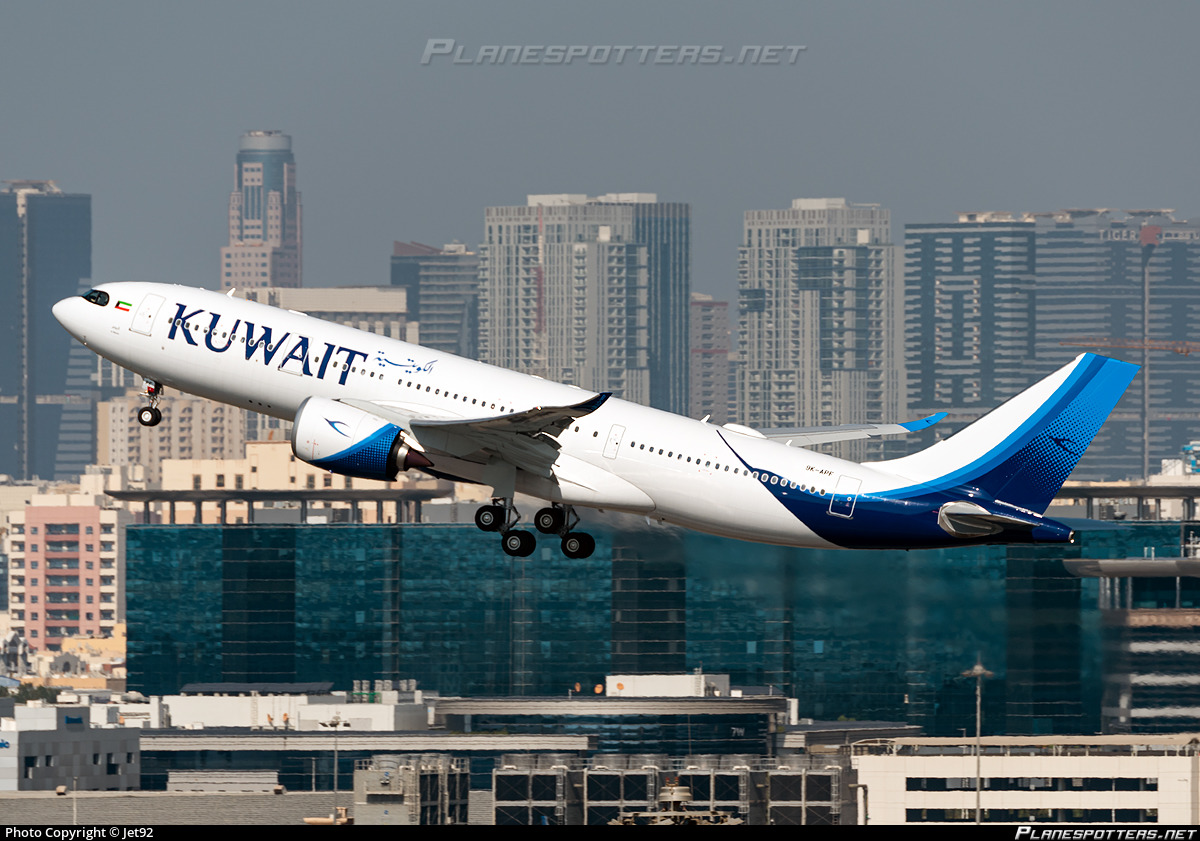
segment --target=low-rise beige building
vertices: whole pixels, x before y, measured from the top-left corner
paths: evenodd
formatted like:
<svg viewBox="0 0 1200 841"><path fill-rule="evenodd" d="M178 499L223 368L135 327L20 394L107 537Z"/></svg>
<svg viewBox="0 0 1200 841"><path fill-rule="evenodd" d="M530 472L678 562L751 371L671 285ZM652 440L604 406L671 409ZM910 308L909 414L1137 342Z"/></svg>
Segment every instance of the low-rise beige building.
<svg viewBox="0 0 1200 841"><path fill-rule="evenodd" d="M410 475L402 472L396 482L381 482L338 475L295 458L289 440L247 442L245 459L168 459L163 462L161 489L165 491L184 491L274 490L285 491L353 490L435 490L448 495L453 484L417 473ZM316 501L308 503L306 520L310 522L332 522L344 517L350 506L336 501ZM232 501L226 505L226 523L250 522L246 502ZM363 503L357 516L348 518L365 524L379 522L379 508L373 503ZM220 506L215 502L201 503L201 523L221 522ZM395 522L394 508L384 507L381 522ZM256 518L262 520L261 509L256 509ZM167 513L160 511L164 522L169 520Z"/></svg>
<svg viewBox="0 0 1200 841"><path fill-rule="evenodd" d="M1200 823L1200 736L1190 733L1127 736L984 736L977 761L974 738L902 738L858 743L854 747L853 766L857 774L859 823L892 825L937 823L962 825L975 823L978 802L981 823L1020 824L1049 822L1074 824L1142 823L1178 826ZM980 778L977 801L976 774Z"/></svg>
<svg viewBox="0 0 1200 841"><path fill-rule="evenodd" d="M147 402L137 391L131 391L125 395L100 402L97 406L97 458L99 464L118 466L141 465L149 482L156 483L161 480L161 464L166 459L230 459L243 457L246 437L246 416L243 410L207 399L174 392L169 393L159 405L163 415L162 423L153 427L142 426L137 420L135 412Z"/></svg>

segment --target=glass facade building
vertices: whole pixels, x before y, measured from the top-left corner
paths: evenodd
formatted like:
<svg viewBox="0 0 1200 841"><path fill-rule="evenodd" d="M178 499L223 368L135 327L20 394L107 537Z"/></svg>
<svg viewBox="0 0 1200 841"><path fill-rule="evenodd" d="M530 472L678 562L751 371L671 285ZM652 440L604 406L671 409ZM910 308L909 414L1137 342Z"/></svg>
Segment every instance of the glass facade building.
<svg viewBox="0 0 1200 841"><path fill-rule="evenodd" d="M417 678L423 686L448 694L559 694L576 683L589 687L604 680L610 651L610 555L602 538L592 559L572 562L548 548L515 563L489 546L485 552L473 526L360 525L129 526L127 552L129 687L147 694L171 694L190 682L333 682L336 689L349 689L353 680Z"/></svg>
<svg viewBox="0 0 1200 841"><path fill-rule="evenodd" d="M75 344L52 317L51 308L57 300L85 291L91 277L91 196L64 193L50 181L9 181L0 192L0 289L8 305L0 319L0 355L6 362L0 375L0 396L16 399L0 405L0 421L5 429L16 431L15 447L0 451L0 471L21 478L64 478L81 473L94 457L94 386L84 378L68 376L68 358ZM54 401L39 403L38 396L51 396Z"/></svg>
<svg viewBox="0 0 1200 841"><path fill-rule="evenodd" d="M985 683L984 732L1022 734L1098 732L1105 673L1103 580L1073 575L1064 560L1178 555L1179 524L1146 524L1083 532L1074 546L1000 546L921 551L801 550L750 544L621 520L610 530L597 529L597 551L589 560L568 560L548 544L527 559L506 558L471 525L346 525L130 526L127 530L129 687L151 695L173 693L189 682L329 681L346 690L354 679L412 679L445 695L559 695L591 691L607 675L691 671L729 674L734 685L760 686L796 698L801 718L908 721L931 734L955 735L974 724L974 682L960 676L978 660L996 676ZM1179 588L1186 602L1197 583L1185 578Z"/></svg>

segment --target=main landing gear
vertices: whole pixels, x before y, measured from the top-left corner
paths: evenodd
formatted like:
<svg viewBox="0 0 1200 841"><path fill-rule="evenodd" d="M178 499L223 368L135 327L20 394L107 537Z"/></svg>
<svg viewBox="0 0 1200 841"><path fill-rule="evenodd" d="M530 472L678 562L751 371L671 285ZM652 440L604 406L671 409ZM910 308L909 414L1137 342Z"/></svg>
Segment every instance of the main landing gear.
<svg viewBox="0 0 1200 841"><path fill-rule="evenodd" d="M510 498L495 498L491 505L482 506L475 512L475 524L481 530L491 532L500 532L502 537L501 543L503 551L508 555L514 557L528 557L536 547L536 538L532 533L514 529L521 518Z"/></svg>
<svg viewBox="0 0 1200 841"><path fill-rule="evenodd" d="M482 506L475 513L475 523L480 530L500 532L502 536L502 550L512 557L528 557L536 548L536 539L533 533L514 529L521 517L509 499L496 497L491 505ZM574 559L588 558L595 550L595 539L587 533L572 531L579 523L579 518L572 507L554 504L538 511L534 517L534 525L541 533L558 535L561 539L561 550L566 557Z"/></svg>
<svg viewBox="0 0 1200 841"><path fill-rule="evenodd" d="M137 419L140 424L147 427L157 426L162 420L162 414L158 407L158 404L163 392L162 384L147 378L143 378L144 394L150 401L150 405L140 408L136 414Z"/></svg>
<svg viewBox="0 0 1200 841"><path fill-rule="evenodd" d="M558 535L561 539L561 551L567 558L580 559L590 557L595 548L595 539L587 533L572 531L581 521L572 506L554 504L550 507L541 509L535 514L534 521L535 526L541 533Z"/></svg>

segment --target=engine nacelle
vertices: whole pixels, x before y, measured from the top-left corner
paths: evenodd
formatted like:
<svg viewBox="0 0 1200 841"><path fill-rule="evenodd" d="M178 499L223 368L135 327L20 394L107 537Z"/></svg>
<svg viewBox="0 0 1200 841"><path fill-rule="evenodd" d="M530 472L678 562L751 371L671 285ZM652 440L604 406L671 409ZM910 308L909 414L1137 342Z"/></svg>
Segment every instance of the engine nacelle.
<svg viewBox="0 0 1200 841"><path fill-rule="evenodd" d="M429 467L432 463L424 455L406 445L401 428L379 416L327 398L309 397L301 404L294 419L291 441L294 454L303 461L343 475L383 481L393 481L399 471L415 467Z"/></svg>

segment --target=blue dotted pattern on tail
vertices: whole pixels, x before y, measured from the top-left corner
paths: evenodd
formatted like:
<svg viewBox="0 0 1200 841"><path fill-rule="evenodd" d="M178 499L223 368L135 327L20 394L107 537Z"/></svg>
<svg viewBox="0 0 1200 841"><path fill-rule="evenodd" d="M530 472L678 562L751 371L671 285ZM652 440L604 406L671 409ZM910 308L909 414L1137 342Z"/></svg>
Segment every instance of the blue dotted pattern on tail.
<svg viewBox="0 0 1200 841"><path fill-rule="evenodd" d="M312 462L317 466L345 475L384 481L389 481L392 477L389 467L388 461L391 450L400 429L389 423L369 437L334 455Z"/></svg>
<svg viewBox="0 0 1200 841"><path fill-rule="evenodd" d="M1044 511L1067 478L1136 373L1137 366L1101 357L1091 357L1080 368L1067 389L1045 404L1041 417L1014 440L1010 439L1002 449L1012 454L969 482L993 497L1039 512Z"/></svg>

